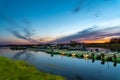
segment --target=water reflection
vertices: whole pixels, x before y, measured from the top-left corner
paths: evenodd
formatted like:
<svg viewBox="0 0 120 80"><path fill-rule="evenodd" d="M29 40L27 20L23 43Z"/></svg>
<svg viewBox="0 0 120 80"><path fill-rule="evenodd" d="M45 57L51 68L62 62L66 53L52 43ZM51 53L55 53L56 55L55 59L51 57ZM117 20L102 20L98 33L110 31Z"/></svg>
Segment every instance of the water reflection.
<svg viewBox="0 0 120 80"><path fill-rule="evenodd" d="M19 57L22 57L20 56L24 54L28 51L19 51L21 52L17 52L13 57L15 59L19 59Z"/></svg>
<svg viewBox="0 0 120 80"><path fill-rule="evenodd" d="M102 66L103 65L105 64L105 60L103 59L101 62Z"/></svg>
<svg viewBox="0 0 120 80"><path fill-rule="evenodd" d="M115 68L117 66L117 62L114 62L113 66L114 65Z"/></svg>
<svg viewBox="0 0 120 80"><path fill-rule="evenodd" d="M113 66L114 65L115 68L117 65L117 59L115 57L114 62Z"/></svg>
<svg viewBox="0 0 120 80"><path fill-rule="evenodd" d="M82 78L83 77L78 75L74 77L73 80L85 80Z"/></svg>
<svg viewBox="0 0 120 80"><path fill-rule="evenodd" d="M51 54L51 58L52 57L55 55Z"/></svg>
<svg viewBox="0 0 120 80"><path fill-rule="evenodd" d="M34 55L29 52L30 51L24 50L16 53L15 52L15 56L14 54L13 59L21 59L21 58L25 60L27 60L31 58L32 56L32 59Z"/></svg>
<svg viewBox="0 0 120 80"><path fill-rule="evenodd" d="M92 58L92 62L93 64L95 60L93 59L95 58Z"/></svg>
<svg viewBox="0 0 120 80"><path fill-rule="evenodd" d="M114 64L113 64L115 68L117 65L117 58L116 54L113 55L114 59Z"/></svg>
<svg viewBox="0 0 120 80"><path fill-rule="evenodd" d="M116 67L117 65L117 61L118 60L114 59L113 66ZM105 60L103 58L101 61L102 66L103 65L105 64ZM92 62L94 63L93 59ZM108 62L107 63L108 65Z"/></svg>
<svg viewBox="0 0 120 80"><path fill-rule="evenodd" d="M34 58L34 55L29 52L27 52L24 58L24 60L26 60L31 59L29 58ZM33 59L33 60L34 60L35 59Z"/></svg>
<svg viewBox="0 0 120 80"><path fill-rule="evenodd" d="M87 59L89 60L80 59L69 57L58 55L49 54L41 52L37 52L37 53L35 52L26 50L22 51L11 51L11 52L8 50L4 50L6 51L2 50L2 52L0 49L0 54L4 54L0 56L5 56L9 54L14 55L10 58L17 60L15 59L20 59L24 60L29 63L30 63L40 70L44 72L60 75L67 77L68 80L120 80L119 73L120 75L120 64L117 64L117 60L115 58L114 62L115 63L109 62L105 62L105 60L103 59L98 60L94 60L94 54L91 55L91 60ZM115 57L115 55L113 56ZM9 57L8 55L7 57Z"/></svg>

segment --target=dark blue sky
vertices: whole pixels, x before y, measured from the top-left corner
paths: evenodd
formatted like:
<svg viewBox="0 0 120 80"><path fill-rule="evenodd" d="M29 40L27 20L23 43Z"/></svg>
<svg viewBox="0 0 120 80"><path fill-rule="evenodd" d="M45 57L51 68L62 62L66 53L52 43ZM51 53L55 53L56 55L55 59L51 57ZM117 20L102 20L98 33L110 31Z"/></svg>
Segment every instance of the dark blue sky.
<svg viewBox="0 0 120 80"><path fill-rule="evenodd" d="M55 40L56 41L60 41L57 39L62 39L64 40L61 41L76 40L80 41L83 40L90 41L92 35L93 39L95 39L104 40L113 37L119 37L118 29L119 31L120 29L120 28L115 26L120 26L119 20L120 22L120 0L0 0L0 38L0 43L4 44L13 43L30 43L47 42ZM104 37L100 37L99 35L89 33L89 34L84 33L83 30L84 31L91 29L89 28L96 26L92 31L97 31L104 30L104 34L101 34L102 32L98 33L100 34L105 36ZM80 37L82 35L86 36L87 35L87 37ZM80 36L73 37L77 34ZM82 34L78 34L78 33L82 32ZM109 30L107 32L107 29L111 29ZM63 39L63 38L69 38L67 39ZM110 35L110 36L107 34L112 34ZM70 38L67 37L70 36ZM113 29L112 33L111 32Z"/></svg>

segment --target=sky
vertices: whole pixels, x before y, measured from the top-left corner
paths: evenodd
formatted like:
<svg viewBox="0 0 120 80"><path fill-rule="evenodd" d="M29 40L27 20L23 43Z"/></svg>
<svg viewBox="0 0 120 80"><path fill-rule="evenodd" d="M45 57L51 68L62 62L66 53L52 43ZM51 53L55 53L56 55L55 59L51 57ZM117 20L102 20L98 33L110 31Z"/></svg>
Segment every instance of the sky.
<svg viewBox="0 0 120 80"><path fill-rule="evenodd" d="M0 45L9 44L28 44L49 43L62 43L66 42L75 41L89 43L100 43L107 42L112 38L116 37L120 37L120 10L120 0L0 0Z"/></svg>

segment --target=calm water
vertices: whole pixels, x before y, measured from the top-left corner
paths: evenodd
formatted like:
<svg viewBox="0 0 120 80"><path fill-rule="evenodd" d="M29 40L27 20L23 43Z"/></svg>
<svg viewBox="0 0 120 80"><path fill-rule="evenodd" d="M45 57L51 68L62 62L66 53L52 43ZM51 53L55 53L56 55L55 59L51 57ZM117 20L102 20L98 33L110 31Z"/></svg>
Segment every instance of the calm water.
<svg viewBox="0 0 120 80"><path fill-rule="evenodd" d="M117 64L117 66L113 66L114 63L110 62L105 62L105 64L101 64L101 61L95 60L96 61L88 60L80 59L69 57L67 57L59 55L52 55L42 52L25 51L20 50L18 51L13 51L9 49L0 49L0 56L5 56L13 59L16 60L18 59L23 60L29 63L30 64L34 65L37 69L41 71L50 73L64 76L69 80L120 80L120 64Z"/></svg>

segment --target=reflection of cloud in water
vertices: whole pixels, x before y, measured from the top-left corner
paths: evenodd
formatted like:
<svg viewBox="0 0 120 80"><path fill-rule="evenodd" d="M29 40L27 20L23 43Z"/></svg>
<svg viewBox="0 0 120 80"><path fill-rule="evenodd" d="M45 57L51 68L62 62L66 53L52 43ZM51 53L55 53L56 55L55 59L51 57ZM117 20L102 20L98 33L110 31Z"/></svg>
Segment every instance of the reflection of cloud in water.
<svg viewBox="0 0 120 80"><path fill-rule="evenodd" d="M17 59L22 55L26 53L26 51L22 51L17 53L12 57L15 59Z"/></svg>
<svg viewBox="0 0 120 80"><path fill-rule="evenodd" d="M25 60L29 60L27 59L33 58L34 55L29 52L26 52L24 59Z"/></svg>
<svg viewBox="0 0 120 80"><path fill-rule="evenodd" d="M29 52L25 50L26 51L22 51L17 53L12 57L15 59L19 59L23 54L24 56L25 57L21 57L25 60L27 60L32 56L34 55Z"/></svg>

